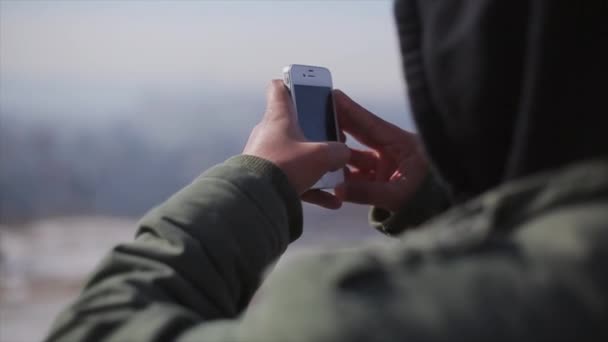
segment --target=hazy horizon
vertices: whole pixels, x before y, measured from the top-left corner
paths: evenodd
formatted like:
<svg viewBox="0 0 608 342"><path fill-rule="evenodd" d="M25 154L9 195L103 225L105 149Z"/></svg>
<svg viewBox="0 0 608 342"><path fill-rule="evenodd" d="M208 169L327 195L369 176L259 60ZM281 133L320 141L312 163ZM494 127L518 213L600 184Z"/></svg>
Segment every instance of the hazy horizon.
<svg viewBox="0 0 608 342"><path fill-rule="evenodd" d="M40 1L0 1L0 186L3 192L0 203L4 214L19 220L56 214L89 213L137 215L186 183L206 168L240 152L251 130L263 113L265 89L270 79L280 77L283 66L291 63L314 64L330 67L335 85L376 114L400 126L412 129L406 102L391 1L347 2L321 1Z"/></svg>
<svg viewBox="0 0 608 342"><path fill-rule="evenodd" d="M280 77L281 67L291 63L324 65L332 70L335 85L397 124L410 127L397 45L390 1L359 2L355 3L312 1L295 2L257 1L253 2L131 1L124 2L112 1L1 1L0 9L0 116L16 115L24 119L92 123L120 119L133 122L167 120L147 116L144 109L153 101L184 105L185 109L176 108L178 112L198 107L200 117L216 120L218 110L235 121L249 124L249 117L258 114L263 108L264 89L270 79Z"/></svg>
<svg viewBox="0 0 608 342"><path fill-rule="evenodd" d="M57 311L76 296L86 275L110 247L133 236L136 219L210 167L241 151L250 131L264 111L264 92L270 79L281 77L282 66L294 63L326 66L332 70L334 85L383 118L403 127L412 128L407 108L398 47L392 15L392 1L120 1L22 1L0 0L0 291L0 339L18 342L41 340ZM304 204L304 234L288 254L327 244L354 244L376 234L366 221L367 207L347 204L338 212Z"/></svg>

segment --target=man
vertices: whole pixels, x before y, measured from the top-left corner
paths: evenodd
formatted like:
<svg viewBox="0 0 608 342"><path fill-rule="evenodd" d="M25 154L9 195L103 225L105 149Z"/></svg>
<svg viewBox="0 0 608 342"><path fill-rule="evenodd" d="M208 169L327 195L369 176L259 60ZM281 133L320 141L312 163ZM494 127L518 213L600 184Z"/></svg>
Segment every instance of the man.
<svg viewBox="0 0 608 342"><path fill-rule="evenodd" d="M252 133L243 154L214 167L142 219L135 242L117 246L94 273L79 298L57 320L47 340L176 341L507 341L608 340L608 134L608 107L606 96L608 77L608 6L605 1L578 2L565 0L505 1L487 0L454 1L402 0L395 7L410 99L421 139L377 118L338 91L334 96L342 129L371 148L367 151L351 151L342 143L307 143L301 136L285 90L279 80L269 85L267 112ZM400 239L392 245L328 252L289 264L266 279L254 306L248 306L263 277L262 272L301 234L302 220L300 197L333 209L345 201L373 204L371 218L377 228ZM345 183L333 195L305 191L324 173L347 165L353 167Z"/></svg>

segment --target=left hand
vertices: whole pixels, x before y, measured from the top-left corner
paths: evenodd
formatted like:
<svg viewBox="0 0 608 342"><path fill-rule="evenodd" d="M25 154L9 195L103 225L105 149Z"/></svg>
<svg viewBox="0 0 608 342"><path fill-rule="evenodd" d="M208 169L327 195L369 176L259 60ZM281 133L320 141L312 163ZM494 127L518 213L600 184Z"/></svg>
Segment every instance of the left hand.
<svg viewBox="0 0 608 342"><path fill-rule="evenodd" d="M267 92L267 107L261 122L256 125L252 132L244 149L243 154L251 155L266 159L282 169L297 192L303 200L331 209L341 208L342 201L332 194L319 190L309 190L325 173L344 168L350 157L350 149L342 142L310 142L306 140L299 127L295 110L288 91L281 80L272 80Z"/></svg>
<svg viewBox="0 0 608 342"><path fill-rule="evenodd" d="M349 164L352 168L346 174L345 182L336 189L336 194L343 201L371 205L394 212L412 200L413 196L429 173L429 165L424 153L420 140L416 134L404 130L384 120L370 112L354 101L341 91L335 90L334 95L337 113L341 129L368 147L364 150L352 150Z"/></svg>

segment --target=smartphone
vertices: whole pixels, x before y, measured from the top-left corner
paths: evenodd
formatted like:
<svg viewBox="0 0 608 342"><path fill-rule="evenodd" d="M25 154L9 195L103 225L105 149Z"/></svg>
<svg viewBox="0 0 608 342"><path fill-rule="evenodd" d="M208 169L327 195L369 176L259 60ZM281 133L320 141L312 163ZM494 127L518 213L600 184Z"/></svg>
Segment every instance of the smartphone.
<svg viewBox="0 0 608 342"><path fill-rule="evenodd" d="M291 95L298 119L299 125L305 137L310 141L316 142L333 141L338 141L339 129L335 113L335 109L332 92L332 80L330 71L324 67L293 64L283 68L283 80ZM342 169L325 174L311 189L332 189L344 181L344 173Z"/></svg>

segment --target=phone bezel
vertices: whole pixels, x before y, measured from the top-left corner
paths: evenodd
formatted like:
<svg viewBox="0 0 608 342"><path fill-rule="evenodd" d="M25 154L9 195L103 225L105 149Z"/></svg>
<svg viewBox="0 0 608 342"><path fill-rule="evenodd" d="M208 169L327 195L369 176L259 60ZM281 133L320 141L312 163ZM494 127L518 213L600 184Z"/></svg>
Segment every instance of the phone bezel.
<svg viewBox="0 0 608 342"><path fill-rule="evenodd" d="M325 87L333 88L331 72L326 68L317 66L293 64L284 68L284 82L290 90L294 108L297 108L297 95L292 90L294 85L301 85ZM325 189L334 188L344 181L344 173L342 169L337 171L331 172L324 175L311 189ZM336 137L340 138L340 132L335 105L332 100L332 102L336 132Z"/></svg>
<svg viewBox="0 0 608 342"><path fill-rule="evenodd" d="M332 79L330 71L327 68L315 66L301 65L290 65L287 69L289 75L290 83L293 84L315 86L320 86L332 88Z"/></svg>

